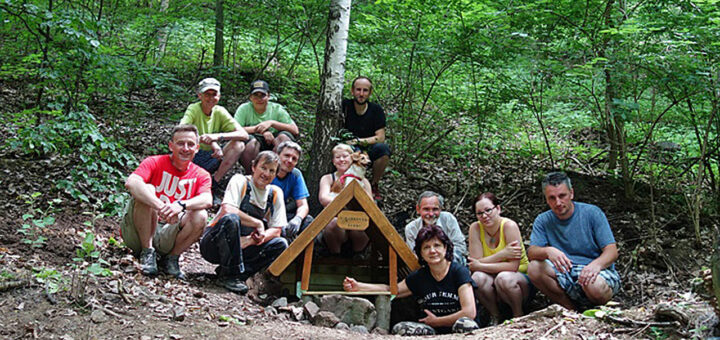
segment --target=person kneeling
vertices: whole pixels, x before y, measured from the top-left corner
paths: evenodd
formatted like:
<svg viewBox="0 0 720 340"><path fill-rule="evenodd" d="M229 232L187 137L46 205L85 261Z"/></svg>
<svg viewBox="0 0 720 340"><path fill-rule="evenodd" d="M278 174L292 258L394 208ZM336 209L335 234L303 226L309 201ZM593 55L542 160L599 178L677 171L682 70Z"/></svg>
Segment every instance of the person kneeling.
<svg viewBox="0 0 720 340"><path fill-rule="evenodd" d="M278 155L271 151L265 151L258 154L252 164L254 173L250 176L236 175L232 177L226 189L224 198L220 209L209 227L205 229L200 245L200 250L204 259L211 263L220 265L216 268L220 284L231 291L243 294L249 289L243 281L274 261L288 246L287 241L280 236L282 228L287 224L282 190L277 186L270 184L275 177L278 166Z"/></svg>
<svg viewBox="0 0 720 340"><path fill-rule="evenodd" d="M413 272L404 280L398 284L398 298L412 295L422 301L422 307L426 316L417 322L402 321L396 324L392 330L393 334L406 335L433 335L437 333L465 333L479 328L475 320L476 312L473 290L475 284L471 278L469 270L453 261L453 244L439 226L429 225L422 228L418 233L414 250L422 267ZM343 289L350 292L363 291L389 291L389 286L384 284L375 284L359 282L347 276L343 282Z"/></svg>

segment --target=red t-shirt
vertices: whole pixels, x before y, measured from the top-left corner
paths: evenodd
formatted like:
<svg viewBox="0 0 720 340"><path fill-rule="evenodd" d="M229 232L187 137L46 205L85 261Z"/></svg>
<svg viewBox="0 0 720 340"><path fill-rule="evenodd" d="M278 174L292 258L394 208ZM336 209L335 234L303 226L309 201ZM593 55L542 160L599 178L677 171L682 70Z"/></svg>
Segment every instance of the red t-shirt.
<svg viewBox="0 0 720 340"><path fill-rule="evenodd" d="M144 182L151 184L155 187L156 196L164 202L171 203L178 200L190 199L202 193L211 192L211 178L208 172L195 164L191 162L186 171L180 171L172 165L170 155L157 155L148 157L142 161L138 168L133 173L143 178Z"/></svg>

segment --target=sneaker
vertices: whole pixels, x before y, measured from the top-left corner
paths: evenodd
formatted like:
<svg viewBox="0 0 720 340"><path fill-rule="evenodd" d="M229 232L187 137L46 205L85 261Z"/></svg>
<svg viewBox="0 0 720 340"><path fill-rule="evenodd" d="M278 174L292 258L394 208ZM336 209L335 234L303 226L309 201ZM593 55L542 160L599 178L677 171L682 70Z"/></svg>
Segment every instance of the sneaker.
<svg viewBox="0 0 720 340"><path fill-rule="evenodd" d="M479 329L479 327L475 321L467 317L461 317L453 324L452 329L452 333L467 333Z"/></svg>
<svg viewBox="0 0 720 340"><path fill-rule="evenodd" d="M248 288L240 277L236 276L226 276L218 278L218 283L225 288L234 293L243 294L247 293Z"/></svg>
<svg viewBox="0 0 720 340"><path fill-rule="evenodd" d="M403 336L416 336L431 335L435 335L435 330L430 326L422 323L409 321L403 321L394 325L392 329L392 334Z"/></svg>
<svg viewBox="0 0 720 340"><path fill-rule="evenodd" d="M156 253L154 248L146 248L142 250L140 255L141 271L142 275L151 276L157 275L158 271L157 263L156 258Z"/></svg>
<svg viewBox="0 0 720 340"><path fill-rule="evenodd" d="M380 194L379 187L376 185L372 187L372 190L373 200L378 201L382 200L382 198Z"/></svg>
<svg viewBox="0 0 720 340"><path fill-rule="evenodd" d="M224 195L224 190L220 184L213 178L212 180L212 184L211 191L213 198L213 205L221 205Z"/></svg>
<svg viewBox="0 0 720 340"><path fill-rule="evenodd" d="M160 265L161 270L165 273L181 280L186 280L185 274L181 270L179 264L179 255L167 255L161 260Z"/></svg>

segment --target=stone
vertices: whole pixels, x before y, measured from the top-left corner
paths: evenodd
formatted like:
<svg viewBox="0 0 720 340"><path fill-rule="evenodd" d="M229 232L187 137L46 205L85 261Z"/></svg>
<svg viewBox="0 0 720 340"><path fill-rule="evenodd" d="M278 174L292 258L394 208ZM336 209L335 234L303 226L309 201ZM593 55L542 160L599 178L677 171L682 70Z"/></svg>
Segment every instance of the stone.
<svg viewBox="0 0 720 340"><path fill-rule="evenodd" d="M340 322L336 324L334 328L336 329L343 330L348 330L351 328L347 324L343 322ZM322 311L321 313L323 313Z"/></svg>
<svg viewBox="0 0 720 340"><path fill-rule="evenodd" d="M184 321L186 316L184 307L174 307L172 310L172 320L175 321Z"/></svg>
<svg viewBox="0 0 720 340"><path fill-rule="evenodd" d="M363 298L351 297L340 295L326 295L321 298L321 305L320 310L332 312L343 322L350 325L362 325L367 329L371 329L375 326L377 318L377 313L374 305L369 301Z"/></svg>
<svg viewBox="0 0 720 340"><path fill-rule="evenodd" d="M314 320L320 309L314 302L310 301L311 302L306 303L303 307L305 314L309 320Z"/></svg>
<svg viewBox="0 0 720 340"><path fill-rule="evenodd" d="M334 314L330 312L326 311L319 311L313 320L313 324L317 326L330 328L335 327L341 323L338 317ZM346 324L342 323L345 327L349 328Z"/></svg>
<svg viewBox="0 0 720 340"><path fill-rule="evenodd" d="M96 323L102 323L108 321L109 317L101 310L100 309L97 309L93 310L90 317L93 322Z"/></svg>
<svg viewBox="0 0 720 340"><path fill-rule="evenodd" d="M291 314L296 321L302 321L304 318L304 312L303 308L292 306L294 307L290 307L291 309Z"/></svg>
<svg viewBox="0 0 720 340"><path fill-rule="evenodd" d="M269 306L264 309L266 315L277 315L278 312L277 309L272 306Z"/></svg>
<svg viewBox="0 0 720 340"><path fill-rule="evenodd" d="M373 334L384 335L388 335L390 331L380 328L377 327L373 329L371 333Z"/></svg>
<svg viewBox="0 0 720 340"><path fill-rule="evenodd" d="M282 297L277 299L272 302L271 306L275 308L282 307L284 307L288 305L288 302L286 297Z"/></svg>
<svg viewBox="0 0 720 340"><path fill-rule="evenodd" d="M360 325L352 325L354 326L350 327L350 331L358 333L366 334L370 334L369 333L368 329L364 326Z"/></svg>

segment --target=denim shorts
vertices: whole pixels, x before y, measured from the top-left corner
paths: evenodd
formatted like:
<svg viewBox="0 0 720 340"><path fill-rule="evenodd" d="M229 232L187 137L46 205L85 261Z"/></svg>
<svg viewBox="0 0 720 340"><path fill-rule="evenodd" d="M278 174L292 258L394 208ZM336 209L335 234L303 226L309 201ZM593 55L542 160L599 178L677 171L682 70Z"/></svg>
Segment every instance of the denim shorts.
<svg viewBox="0 0 720 340"><path fill-rule="evenodd" d="M352 146L354 151L363 151L367 152L369 157L372 162L384 156L391 156L391 151L388 144L384 143L378 143L363 147L356 145Z"/></svg>
<svg viewBox="0 0 720 340"><path fill-rule="evenodd" d="M581 286L578 281L579 276L585 265L572 265L571 270L564 273L559 272L555 267L550 260L545 260L555 271L555 272L559 286L564 290L571 300L580 306L592 306L594 305L586 296ZM621 281L619 273L612 266L601 271L599 274L605 281L611 289L614 296L618 292L621 285Z"/></svg>
<svg viewBox="0 0 720 340"><path fill-rule="evenodd" d="M212 174L218 169L222 159L212 158L212 152L203 150L199 150L196 154L193 159L193 163L194 163L209 172L208 173Z"/></svg>

